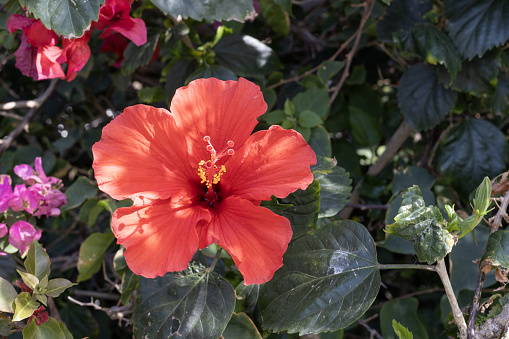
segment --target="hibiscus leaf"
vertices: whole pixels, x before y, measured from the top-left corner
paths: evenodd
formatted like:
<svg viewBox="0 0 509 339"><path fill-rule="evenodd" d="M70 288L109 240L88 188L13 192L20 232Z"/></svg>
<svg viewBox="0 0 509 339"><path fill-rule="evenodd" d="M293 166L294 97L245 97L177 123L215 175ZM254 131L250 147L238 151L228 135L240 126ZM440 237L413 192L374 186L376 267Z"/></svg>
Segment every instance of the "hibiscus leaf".
<svg viewBox="0 0 509 339"><path fill-rule="evenodd" d="M244 313L240 313L238 314L233 314L221 338L228 339L248 338L251 339L263 339L252 319Z"/></svg>
<svg viewBox="0 0 509 339"><path fill-rule="evenodd" d="M337 166L333 168L332 173L324 174L319 173L314 174L314 178L320 182L320 210L318 216L320 218L331 217L337 214L347 203L352 190L351 183L352 181L344 168Z"/></svg>
<svg viewBox="0 0 509 339"><path fill-rule="evenodd" d="M407 122L410 126L417 130L427 130L432 128L438 124L447 114L454 105L457 97L457 93L450 89L445 88L439 83L435 67L423 64L416 64L404 73L400 81L400 85L398 91L398 103Z"/></svg>
<svg viewBox="0 0 509 339"><path fill-rule="evenodd" d="M65 193L67 197L67 204L62 206L60 210L65 211L72 209L81 205L86 199L90 199L96 196L97 190L97 184L90 182L86 177L79 177L74 183L69 186Z"/></svg>
<svg viewBox="0 0 509 339"><path fill-rule="evenodd" d="M40 19L46 28L53 30L57 35L61 35L65 37L80 37L90 25L92 21L97 21L99 16L99 11L100 5L104 4L104 0L89 0L85 1L63 0L20 0L21 7L26 7L27 11L32 13L36 19Z"/></svg>
<svg viewBox="0 0 509 339"><path fill-rule="evenodd" d="M500 74L497 78L497 84L495 92L493 95L487 98L487 103L491 109L492 113L505 114L509 111L509 78L504 74Z"/></svg>
<svg viewBox="0 0 509 339"><path fill-rule="evenodd" d="M231 80L237 81L238 79L234 72L227 68L223 66L217 65L211 65L213 66L204 67L199 69L195 71L187 78L185 82L188 83L193 80L204 78L215 78L226 81Z"/></svg>
<svg viewBox="0 0 509 339"><path fill-rule="evenodd" d="M215 60L221 65L231 70L239 75L246 76L259 77L264 74L267 74L283 67L281 63L272 49L260 41L250 36L246 35L233 34L224 37L214 46Z"/></svg>
<svg viewBox="0 0 509 339"><path fill-rule="evenodd" d="M487 243L486 252L482 258L481 261L488 259L492 261L492 266L502 266L509 269L509 255L508 251L509 247L509 231L503 230L499 230L490 235Z"/></svg>
<svg viewBox="0 0 509 339"><path fill-rule="evenodd" d="M211 1L205 0L155 0L150 1L163 12L176 17L180 15L184 18L191 18L200 21L205 20L209 22L236 19L234 20L243 22L247 16L251 15L254 11L253 5L251 0L240 0L236 1L222 0Z"/></svg>
<svg viewBox="0 0 509 339"><path fill-rule="evenodd" d="M134 327L134 337L139 338L196 338L218 338L226 327L234 310L235 302L235 291L230 283L214 272L208 272L202 267L196 269L191 268L183 272L175 273L168 273L164 276L153 279L141 278L138 286L135 310L133 319Z"/></svg>
<svg viewBox="0 0 509 339"><path fill-rule="evenodd" d="M485 176L494 177L506 169L505 162L507 159L507 144L504 134L494 125L487 121L476 119L472 119L463 122L451 130L442 141L439 151L438 163L440 171L451 178L454 186L459 192L466 196L480 184Z"/></svg>
<svg viewBox="0 0 509 339"><path fill-rule="evenodd" d="M320 207L320 185L318 180L314 180L307 188L306 190L298 190L290 194L285 198L280 200L280 203L285 204L290 204L293 205L283 210L280 214L288 219L291 224L293 232L293 238L296 238L306 233L315 225L318 218L318 214Z"/></svg>
<svg viewBox="0 0 509 339"><path fill-rule="evenodd" d="M379 291L381 278L377 267L376 250L373 238L362 224L348 220L331 223L295 241L289 248L283 258L283 267L276 271L273 279L262 286L258 305L263 318L263 328L275 332L286 330L290 333L298 332L302 335L308 333L317 333L325 331L334 331L345 327L361 317L373 302Z"/></svg>
<svg viewBox="0 0 509 339"><path fill-rule="evenodd" d="M317 162L316 164L311 166L311 170L314 175L319 173L323 174L327 174L332 172L334 167L337 165L337 160L333 158L324 157L320 156L317 156Z"/></svg>
<svg viewBox="0 0 509 339"><path fill-rule="evenodd" d="M143 45L137 46L132 42L130 42L124 52L125 58L122 63L122 71L125 75L129 75L135 72L138 67L148 65L155 51L158 44L159 38L159 33L156 33L148 37L147 42Z"/></svg>
<svg viewBox="0 0 509 339"><path fill-rule="evenodd" d="M311 134L308 140L308 144L310 145L317 156L331 157L332 149L330 137L324 126L318 126L311 129Z"/></svg>
<svg viewBox="0 0 509 339"><path fill-rule="evenodd" d="M426 327L421 319L422 319L422 315L418 313L419 300L415 298L409 297L399 300L392 300L387 302L382 308L380 312L380 325L383 338L402 339L412 338L412 333L408 338L409 328L417 339L428 339L429 337ZM394 326L394 320L400 323L399 330L400 332L407 333L405 337L400 335L396 337L394 335L398 326Z"/></svg>
<svg viewBox="0 0 509 339"><path fill-rule="evenodd" d="M503 45L509 38L509 27L506 23L506 19L509 15L509 4L504 0L446 0L444 3L444 13L448 20L449 34L456 45L459 52L465 58L471 59L477 56L481 57L486 51L496 46Z"/></svg>
<svg viewBox="0 0 509 339"><path fill-rule="evenodd" d="M89 279L91 277L100 270L102 261L105 253L110 244L112 243L115 238L112 233L93 233L81 244L77 268L79 273L77 280L79 282Z"/></svg>
<svg viewBox="0 0 509 339"><path fill-rule="evenodd" d="M384 18L380 20L377 26L377 32L380 40L387 42L392 42L393 38L393 34L399 30L405 30L410 29L417 23L421 22L423 15L432 9L431 1L427 0L393 0L387 9Z"/></svg>

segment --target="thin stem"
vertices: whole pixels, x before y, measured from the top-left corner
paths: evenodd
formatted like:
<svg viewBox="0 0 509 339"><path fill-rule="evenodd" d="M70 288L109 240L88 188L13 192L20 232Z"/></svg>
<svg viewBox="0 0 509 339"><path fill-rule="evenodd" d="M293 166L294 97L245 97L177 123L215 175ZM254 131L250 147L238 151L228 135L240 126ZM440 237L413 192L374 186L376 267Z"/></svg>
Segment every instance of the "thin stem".
<svg viewBox="0 0 509 339"><path fill-rule="evenodd" d="M385 269L416 269L429 271L434 272L436 272L436 266L427 265L415 264L377 264L378 269L382 270Z"/></svg>
<svg viewBox="0 0 509 339"><path fill-rule="evenodd" d="M467 336L468 339L473 339L475 335L475 328L476 324L475 323L477 312L479 308L480 300L482 291L482 287L485 280L485 274L481 268L479 271L476 287L474 295L472 308L470 314Z"/></svg>
<svg viewBox="0 0 509 339"><path fill-rule="evenodd" d="M448 274L444 261L445 260L441 260L437 262L436 271L439 275L442 282L444 286L447 297L450 304L455 321L459 329L459 335L460 339L467 339L467 326L461 310L459 306L452 287Z"/></svg>
<svg viewBox="0 0 509 339"><path fill-rule="evenodd" d="M222 249L220 246L219 249L217 251L212 263L208 269L211 273L214 270L215 266L217 263L221 254L222 250Z"/></svg>

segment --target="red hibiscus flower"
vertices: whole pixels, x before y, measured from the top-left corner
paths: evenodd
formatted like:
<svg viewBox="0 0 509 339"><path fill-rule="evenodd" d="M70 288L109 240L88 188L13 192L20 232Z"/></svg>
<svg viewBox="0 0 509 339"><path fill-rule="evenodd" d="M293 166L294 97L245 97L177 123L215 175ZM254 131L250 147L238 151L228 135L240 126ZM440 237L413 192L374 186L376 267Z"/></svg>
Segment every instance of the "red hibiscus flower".
<svg viewBox="0 0 509 339"><path fill-rule="evenodd" d="M16 66L25 76L29 76L36 80L41 80L55 78L65 79L65 75L59 62L57 62L64 50L54 45L58 44L58 37L53 31L46 29L40 21L15 14L11 15L7 23L7 29L12 33L21 28L23 33L20 46L14 54L16 57Z"/></svg>
<svg viewBox="0 0 509 339"><path fill-rule="evenodd" d="M121 34L138 46L145 44L147 41L147 32L145 24L142 19L130 17L130 11L131 7L130 3L125 0L106 0L105 4L100 8L99 21L93 26L98 29L104 29L103 33L100 36L100 38L105 38L112 34L112 30Z"/></svg>
<svg viewBox="0 0 509 339"><path fill-rule="evenodd" d="M288 220L259 205L261 201L270 199L272 195L284 197L297 189L305 189L313 180L309 166L316 162L315 154L299 133L276 126L250 135L257 122L257 118L265 112L267 107L259 87L244 79L226 82L211 78L193 81L188 86L177 90L169 111L142 105L129 107L104 128L101 140L93 146L95 175L100 189L116 199L131 198L135 204L131 207L118 209L112 217L112 227L118 243L126 246L125 259L134 273L151 278L163 275L167 272L184 270L198 248L203 248L215 242L231 255L243 276L245 284L260 284L271 279L275 271L282 266L282 257L293 234Z"/></svg>

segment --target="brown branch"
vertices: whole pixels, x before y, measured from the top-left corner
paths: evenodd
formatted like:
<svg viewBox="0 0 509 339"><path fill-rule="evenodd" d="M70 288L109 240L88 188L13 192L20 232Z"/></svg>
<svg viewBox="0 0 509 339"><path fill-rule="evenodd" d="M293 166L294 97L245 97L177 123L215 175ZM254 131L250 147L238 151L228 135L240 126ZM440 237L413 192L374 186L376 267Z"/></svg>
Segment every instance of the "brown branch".
<svg viewBox="0 0 509 339"><path fill-rule="evenodd" d="M494 318L486 320L483 324L476 328L476 332L475 339L483 339L500 338L500 335L503 331L506 335L508 333L509 321L509 303L504 305L501 313ZM505 336L501 338L508 338Z"/></svg>
<svg viewBox="0 0 509 339"><path fill-rule="evenodd" d="M477 312L479 308L480 301L482 290L483 285L485 280L485 273L481 268L479 271L476 287L474 294L472 309L471 309L468 327L467 335L467 339L473 339L475 336L475 329Z"/></svg>
<svg viewBox="0 0 509 339"><path fill-rule="evenodd" d="M6 150L10 147L10 145L13 141L23 130L27 128L30 120L44 103L51 95L55 89L59 79L53 79L48 87L43 94L34 100L32 100L35 104L30 110L23 118L20 124L6 137L0 142L0 155Z"/></svg>
<svg viewBox="0 0 509 339"><path fill-rule="evenodd" d="M364 9L360 24L356 32L354 33L355 39L353 46L349 53L346 56L346 62L343 73L337 85L333 87L333 92L330 98L329 102L329 106L333 103L337 96L344 83L349 75L349 72L352 61L358 47L362 35L363 29L366 23L370 16L374 6L376 2L375 0L368 0L361 5Z"/></svg>

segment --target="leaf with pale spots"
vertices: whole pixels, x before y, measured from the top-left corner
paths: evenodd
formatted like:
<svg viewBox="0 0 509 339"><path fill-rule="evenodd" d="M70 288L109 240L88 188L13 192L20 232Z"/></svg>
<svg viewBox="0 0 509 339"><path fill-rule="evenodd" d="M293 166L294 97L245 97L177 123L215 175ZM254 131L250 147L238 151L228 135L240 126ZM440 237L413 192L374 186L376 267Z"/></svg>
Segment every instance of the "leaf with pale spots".
<svg viewBox="0 0 509 339"><path fill-rule="evenodd" d="M347 326L362 316L371 305L379 291L381 278L377 265L376 250L373 238L364 226L353 221L347 220L334 222L295 241L289 248L283 258L283 267L276 271L273 279L262 286L260 293L259 306L263 319L263 328L276 332L285 330L291 333L297 332L303 334L337 330Z"/></svg>

